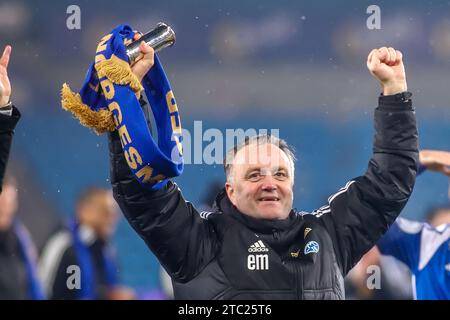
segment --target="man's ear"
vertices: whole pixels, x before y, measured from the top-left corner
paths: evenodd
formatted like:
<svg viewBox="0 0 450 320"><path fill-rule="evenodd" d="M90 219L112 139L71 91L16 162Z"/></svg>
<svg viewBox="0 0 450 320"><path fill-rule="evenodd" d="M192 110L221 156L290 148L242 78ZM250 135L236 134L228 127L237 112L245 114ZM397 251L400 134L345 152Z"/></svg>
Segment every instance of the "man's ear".
<svg viewBox="0 0 450 320"><path fill-rule="evenodd" d="M228 197L233 204L235 205L235 200L234 202L235 197L234 188L232 186L229 182L226 182L225 187L226 192Z"/></svg>

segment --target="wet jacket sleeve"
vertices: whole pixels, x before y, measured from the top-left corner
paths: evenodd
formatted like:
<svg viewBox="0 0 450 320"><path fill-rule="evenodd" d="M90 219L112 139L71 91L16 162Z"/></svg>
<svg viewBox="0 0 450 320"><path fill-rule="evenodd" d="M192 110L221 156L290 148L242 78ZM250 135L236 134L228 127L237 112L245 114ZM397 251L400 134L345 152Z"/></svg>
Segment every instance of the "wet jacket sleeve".
<svg viewBox="0 0 450 320"><path fill-rule="evenodd" d="M375 111L375 133L373 147L373 155L369 162L367 171L364 175L354 179L338 192L329 198L329 204L314 212L324 223L333 240L338 263L344 275L357 263L362 256L377 242L393 223L407 202L412 192L415 181L418 161L418 133L416 125L415 113L408 95L404 94L390 96L380 96L379 105Z"/></svg>
<svg viewBox="0 0 450 320"><path fill-rule="evenodd" d="M11 115L7 114L0 113L0 193L2 188L4 175L6 168L8 160L14 132L15 127L20 118L20 113L17 108L13 106Z"/></svg>

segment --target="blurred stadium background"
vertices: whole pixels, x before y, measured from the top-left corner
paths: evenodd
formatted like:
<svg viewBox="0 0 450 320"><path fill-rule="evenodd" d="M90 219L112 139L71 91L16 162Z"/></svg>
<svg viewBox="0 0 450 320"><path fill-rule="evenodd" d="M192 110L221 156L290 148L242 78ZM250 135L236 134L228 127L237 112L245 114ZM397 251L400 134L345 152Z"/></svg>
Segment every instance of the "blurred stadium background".
<svg viewBox="0 0 450 320"><path fill-rule="evenodd" d="M322 205L327 198L350 179L363 173L371 153L373 114L380 88L368 73L364 62L370 49L385 45L396 47L404 52L409 88L413 93L417 111L422 148L449 150L450 124L449 92L450 56L450 4L446 1L371 1L349 0L339 4L335 1L228 1L222 3L204 0L190 1L47 1L0 1L0 47L10 43L13 47L9 74L13 85L13 100L24 116L17 128L9 168L19 179L20 205L19 216L29 228L38 246L42 245L56 225L73 214L75 197L88 185L109 186L109 168L106 136L96 136L61 109L59 92L64 81L79 90L99 39L121 22L145 32L162 20L172 26L177 36L176 46L159 53L173 87L181 114L183 127L192 132L194 121L202 121L203 129L268 128L279 129L282 137L295 147L298 156L294 204L298 209L309 211ZM121 264L124 283L139 290L151 291L160 289L158 262L125 222L121 220L115 240ZM424 174L418 181L412 197L402 216L420 221L429 207L447 201L448 180L438 175ZM213 165L187 165L184 174L177 180L186 198L201 206L208 199L207 190L216 183L223 182L223 168ZM373 3L381 7L381 30L368 30L366 8ZM71 3L81 7L81 30L68 30L66 9Z"/></svg>

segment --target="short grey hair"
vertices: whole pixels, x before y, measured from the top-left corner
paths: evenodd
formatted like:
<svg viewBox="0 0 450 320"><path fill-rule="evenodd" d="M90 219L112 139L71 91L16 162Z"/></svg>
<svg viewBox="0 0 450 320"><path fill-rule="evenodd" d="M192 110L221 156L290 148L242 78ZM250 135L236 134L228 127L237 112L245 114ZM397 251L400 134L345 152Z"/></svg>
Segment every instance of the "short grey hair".
<svg viewBox="0 0 450 320"><path fill-rule="evenodd" d="M230 176L235 157L238 151L239 151L246 146L253 144L260 145L271 144L276 146L282 150L286 155L289 161L289 164L291 168L292 178L294 177L295 167L294 163L296 159L293 148L288 145L286 141L275 136L268 134L262 134L260 135L255 135L250 137L246 136L244 140L237 144L227 152L224 161L224 169L227 181L229 181Z"/></svg>

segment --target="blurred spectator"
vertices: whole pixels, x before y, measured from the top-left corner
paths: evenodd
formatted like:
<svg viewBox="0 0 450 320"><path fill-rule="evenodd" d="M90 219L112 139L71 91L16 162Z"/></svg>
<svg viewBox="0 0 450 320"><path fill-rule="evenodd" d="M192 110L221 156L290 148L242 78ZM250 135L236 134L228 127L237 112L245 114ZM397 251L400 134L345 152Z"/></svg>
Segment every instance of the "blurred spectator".
<svg viewBox="0 0 450 320"><path fill-rule="evenodd" d="M431 215L440 221L446 223L435 226L428 223L424 223L398 218L396 222L377 245L382 254L391 255L406 264L410 269L412 273L414 298L421 300L450 300L450 257L449 253L450 243L450 207L437 208L432 210Z"/></svg>
<svg viewBox="0 0 450 320"><path fill-rule="evenodd" d="M450 224L450 205L445 206L437 207L431 209L427 214L426 217L426 222L430 225L434 227L438 227L442 225L449 224ZM450 189L449 187L449 191L450 193Z"/></svg>
<svg viewBox="0 0 450 320"><path fill-rule="evenodd" d="M10 176L6 176L4 182L3 191L0 195L0 299L6 299L10 300L14 299L44 299L44 296L40 281L37 276L37 260L36 249L26 228L15 217L18 206L18 194L16 182L14 178Z"/></svg>
<svg viewBox="0 0 450 320"><path fill-rule="evenodd" d="M65 229L58 232L51 237L43 249L40 264L40 271L48 297L52 299L120 299L132 299L136 296L132 290L118 286L117 271L115 260L111 247L110 240L115 230L118 216L117 209L109 189L91 188L83 192L77 202L75 219ZM71 275L75 275L73 266L79 267L80 286L74 288L69 285L68 280Z"/></svg>
<svg viewBox="0 0 450 320"><path fill-rule="evenodd" d="M349 273L345 280L346 300L393 300L406 299L410 300L412 296L409 289L411 284L407 270L389 260L382 256L375 246L370 251L365 254L360 261ZM371 267L378 267L380 271L379 287L370 288L368 284L369 277L376 274Z"/></svg>
<svg viewBox="0 0 450 320"><path fill-rule="evenodd" d="M377 245L381 252L387 255L391 255L406 264L410 269L413 275L414 297L419 300L424 299L428 300L435 299L450 300L450 206L444 206L433 209L427 215L427 223L422 223L399 218ZM420 152L420 161L423 168L442 173L450 177L450 153L441 151L426 150Z"/></svg>
<svg viewBox="0 0 450 320"><path fill-rule="evenodd" d="M432 49L436 57L443 63L448 63L450 56L450 20L446 17L440 21L437 21L436 25L432 29L429 41Z"/></svg>

